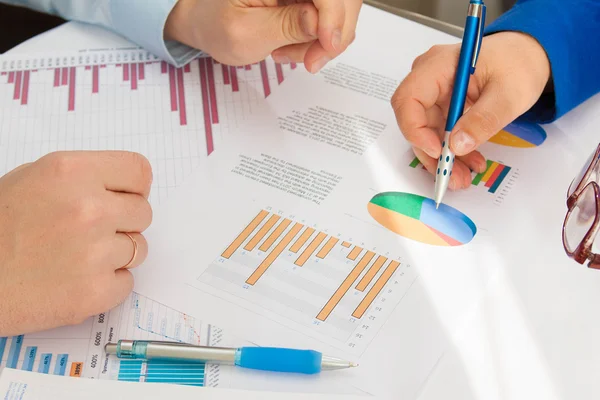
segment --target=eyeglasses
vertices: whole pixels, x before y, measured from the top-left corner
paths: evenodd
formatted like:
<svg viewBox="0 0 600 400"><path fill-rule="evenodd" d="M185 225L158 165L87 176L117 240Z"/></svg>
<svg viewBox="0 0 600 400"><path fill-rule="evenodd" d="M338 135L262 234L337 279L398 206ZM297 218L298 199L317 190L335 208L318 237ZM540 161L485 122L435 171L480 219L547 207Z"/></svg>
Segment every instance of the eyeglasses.
<svg viewBox="0 0 600 400"><path fill-rule="evenodd" d="M587 261L590 268L600 269L600 237L598 233L600 227L600 144L589 158L579 174L571 183L567 196L567 205L568 209L563 226L563 243L566 253L578 263L583 264Z"/></svg>

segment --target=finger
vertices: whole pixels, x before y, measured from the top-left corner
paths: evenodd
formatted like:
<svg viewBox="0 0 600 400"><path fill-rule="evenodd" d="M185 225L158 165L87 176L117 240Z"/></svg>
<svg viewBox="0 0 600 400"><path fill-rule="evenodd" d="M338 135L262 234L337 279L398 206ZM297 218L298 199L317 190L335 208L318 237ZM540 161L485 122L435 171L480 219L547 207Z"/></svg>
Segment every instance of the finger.
<svg viewBox="0 0 600 400"><path fill-rule="evenodd" d="M342 50L342 45L344 26L346 18L346 2L339 0L314 0L313 2L318 12L318 35L319 41L322 47L327 53L331 59L338 55Z"/></svg>
<svg viewBox="0 0 600 400"><path fill-rule="evenodd" d="M450 149L458 156L468 154L487 141L526 110L521 110L519 104L519 95L510 93L503 85L496 81L490 81L483 89L478 99L458 121L452 131L450 139Z"/></svg>
<svg viewBox="0 0 600 400"><path fill-rule="evenodd" d="M144 236L138 233L129 233L133 239L132 241L125 233L116 233L106 245L107 263L107 268L114 270L125 268L129 269L134 268L142 264L148 256L148 244Z"/></svg>
<svg viewBox="0 0 600 400"><path fill-rule="evenodd" d="M420 149L433 158L437 158L441 153L441 141L437 132L430 127L427 115L428 110L436 104L439 98L447 96L448 88L447 82L438 83L435 72L429 73L415 70L408 75L398 87L392 97L391 103L400 129L407 140L415 147Z"/></svg>
<svg viewBox="0 0 600 400"><path fill-rule="evenodd" d="M110 226L114 227L114 232L143 232L150 226L153 215L150 203L144 198L138 194L109 192L107 202L107 209L111 216L112 222Z"/></svg>
<svg viewBox="0 0 600 400"><path fill-rule="evenodd" d="M307 51L314 42L295 44L286 46L276 49L272 54L273 59L277 63L284 64L288 64L292 62L303 63L305 56Z"/></svg>
<svg viewBox="0 0 600 400"><path fill-rule="evenodd" d="M87 151L83 152L73 152L71 156L73 159L73 164L68 167L81 168L82 165L89 165L94 169L90 173L101 177L106 189L111 191L133 193L138 194L146 198L148 198L152 181L152 169L148 160L142 155L138 153L125 151Z"/></svg>
<svg viewBox="0 0 600 400"><path fill-rule="evenodd" d="M319 17L316 9L312 3L299 3L286 6L274 7L257 7L248 9L247 19L243 25L250 27L255 38L272 51L284 46L315 41L317 39L318 19ZM248 32L244 32L245 38L249 36Z"/></svg>
<svg viewBox="0 0 600 400"><path fill-rule="evenodd" d="M465 189L470 187L472 179L471 178L471 172L469 168L459 159L454 163L453 168L451 172L451 185L448 186L452 190L456 190Z"/></svg>
<svg viewBox="0 0 600 400"><path fill-rule="evenodd" d="M450 177L449 186L448 184L449 189L454 190L459 189L465 187L465 180L466 182L465 174L469 174L469 170L462 164L458 161L454 165L453 170ZM434 177L437 175L438 163L438 159L435 159L429 156L421 150L417 148L412 148L416 156L423 165L428 172Z"/></svg>
<svg viewBox="0 0 600 400"><path fill-rule="evenodd" d="M132 292L134 285L134 281L132 273L128 270L124 269L119 269L98 279L98 283L94 286L91 294L88 299L90 306L90 314L94 315L106 312L114 308L123 302Z"/></svg>
<svg viewBox="0 0 600 400"><path fill-rule="evenodd" d="M481 173L485 171L487 167L487 163L485 158L479 151L474 151L464 156L460 156L459 159L470 169L478 173Z"/></svg>

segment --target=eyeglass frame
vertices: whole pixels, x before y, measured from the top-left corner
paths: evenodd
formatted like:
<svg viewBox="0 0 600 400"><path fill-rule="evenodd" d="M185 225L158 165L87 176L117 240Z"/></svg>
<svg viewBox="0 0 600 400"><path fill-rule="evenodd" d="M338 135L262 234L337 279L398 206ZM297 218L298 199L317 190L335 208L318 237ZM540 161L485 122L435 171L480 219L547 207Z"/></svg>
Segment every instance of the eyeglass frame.
<svg viewBox="0 0 600 400"><path fill-rule="evenodd" d="M568 210L563 223L562 236L564 249L568 256L580 264L584 264L588 260L588 268L600 269L600 254L592 253L592 247L600 230L600 188L599 183L594 180L590 180L590 176L595 169L600 167L600 142L593 155L589 166L571 195L568 195L571 185L567 190L567 206ZM579 196L591 185L594 194L594 198L596 202L596 215L591 227L574 250L570 252L567 245L566 232L567 222L575 208Z"/></svg>

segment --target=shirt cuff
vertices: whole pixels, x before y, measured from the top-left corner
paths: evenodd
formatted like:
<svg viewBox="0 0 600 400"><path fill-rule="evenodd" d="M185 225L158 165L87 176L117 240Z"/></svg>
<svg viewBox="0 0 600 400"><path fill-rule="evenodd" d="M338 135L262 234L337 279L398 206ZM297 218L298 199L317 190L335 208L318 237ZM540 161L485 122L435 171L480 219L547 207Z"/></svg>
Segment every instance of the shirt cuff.
<svg viewBox="0 0 600 400"><path fill-rule="evenodd" d="M111 15L112 29L162 59L178 67L185 65L199 55L201 51L176 41L165 41L164 36L164 30L167 19L178 0L111 0Z"/></svg>
<svg viewBox="0 0 600 400"><path fill-rule="evenodd" d="M484 31L485 35L506 31L513 31L528 34L538 41L545 51L550 63L551 75L549 84L554 87L552 91L543 93L534 106L519 118L538 123L550 123L564 113L563 106L568 100L562 98L563 94L568 96L568 88L564 87L569 80L570 71L567 63L559 61L569 56L569 46L559 33L564 31L566 21L562 21L560 16L562 11L554 1L546 1L542 6L541 1L525 1L516 5L491 23ZM549 29L549 25L554 25L555 29Z"/></svg>

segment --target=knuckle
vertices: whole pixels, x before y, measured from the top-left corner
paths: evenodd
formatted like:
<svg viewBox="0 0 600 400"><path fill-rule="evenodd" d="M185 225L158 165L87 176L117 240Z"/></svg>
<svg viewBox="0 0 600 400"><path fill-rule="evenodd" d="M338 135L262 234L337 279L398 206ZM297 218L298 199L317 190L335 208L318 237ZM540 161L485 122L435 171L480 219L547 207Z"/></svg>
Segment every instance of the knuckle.
<svg viewBox="0 0 600 400"><path fill-rule="evenodd" d="M473 123L470 129L472 133L477 135L478 131L482 135L486 137L490 136L496 133L496 128L499 124L499 119L498 115L494 111L478 109L474 110L472 108L472 114L471 118Z"/></svg>
<svg viewBox="0 0 600 400"><path fill-rule="evenodd" d="M73 203L73 212L72 212L74 220L81 226L84 228L88 228L93 226L102 220L104 213L101 204L92 197L88 197L81 199L77 202Z"/></svg>
<svg viewBox="0 0 600 400"><path fill-rule="evenodd" d="M74 157L69 153L65 151L61 151L59 152L55 152L45 156L45 160L49 165L49 170L53 176L60 177L67 177L72 175L78 168L76 157Z"/></svg>
<svg viewBox="0 0 600 400"><path fill-rule="evenodd" d="M140 172L137 175L144 186L148 188L151 186L153 179L153 174L152 167L149 161L146 157L141 154L133 151L130 155L131 159L131 164Z"/></svg>

